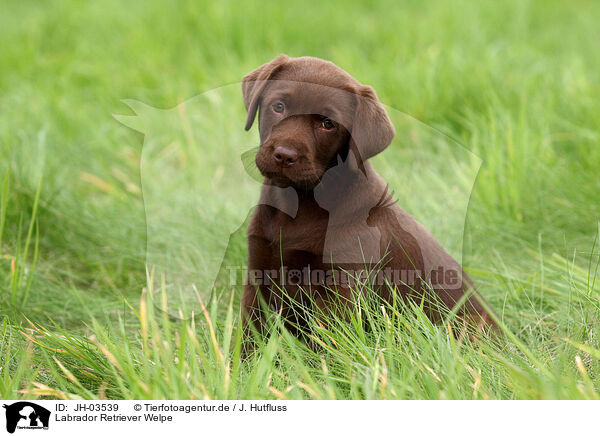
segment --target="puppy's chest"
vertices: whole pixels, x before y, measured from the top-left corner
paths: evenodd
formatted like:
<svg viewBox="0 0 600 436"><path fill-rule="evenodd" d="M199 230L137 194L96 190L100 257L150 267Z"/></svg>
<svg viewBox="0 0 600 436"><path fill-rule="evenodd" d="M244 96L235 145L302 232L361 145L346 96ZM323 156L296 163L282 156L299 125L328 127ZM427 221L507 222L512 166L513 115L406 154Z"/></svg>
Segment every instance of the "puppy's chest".
<svg viewBox="0 0 600 436"><path fill-rule="evenodd" d="M313 209L308 211L300 209L296 217L292 218L280 212L268 214L261 219L263 236L268 242L273 258L283 260L284 266L293 263L313 263L321 260L327 231L328 215L326 211Z"/></svg>

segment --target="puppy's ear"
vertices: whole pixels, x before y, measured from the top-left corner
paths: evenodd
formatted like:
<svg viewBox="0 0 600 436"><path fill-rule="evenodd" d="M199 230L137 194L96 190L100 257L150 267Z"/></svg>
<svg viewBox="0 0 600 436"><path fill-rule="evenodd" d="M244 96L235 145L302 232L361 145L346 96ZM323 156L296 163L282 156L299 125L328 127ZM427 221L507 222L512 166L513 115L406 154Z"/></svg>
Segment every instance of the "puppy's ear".
<svg viewBox="0 0 600 436"><path fill-rule="evenodd" d="M247 118L245 126L245 130L249 130L253 124L260 102L261 95L269 79L290 59L287 55L281 54L271 61L259 67L255 70L245 75L242 81L242 89L244 102L247 112Z"/></svg>
<svg viewBox="0 0 600 436"><path fill-rule="evenodd" d="M394 126L372 87L361 84L355 92L357 96L357 105L351 130L351 149L353 142L353 147L359 153L361 161L365 161L385 149L391 142L395 134Z"/></svg>

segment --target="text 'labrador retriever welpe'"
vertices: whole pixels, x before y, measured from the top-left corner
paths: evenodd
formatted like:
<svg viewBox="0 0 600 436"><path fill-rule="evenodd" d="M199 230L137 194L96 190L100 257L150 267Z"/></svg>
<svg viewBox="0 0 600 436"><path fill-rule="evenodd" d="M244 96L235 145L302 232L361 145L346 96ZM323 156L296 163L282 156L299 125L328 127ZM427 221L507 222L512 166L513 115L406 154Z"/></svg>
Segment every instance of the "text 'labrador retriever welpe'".
<svg viewBox="0 0 600 436"><path fill-rule="evenodd" d="M246 333L253 329L265 333L265 307L273 308L282 315L288 329L299 336L305 333L310 317L316 314L326 323L327 315L342 314L340 310L356 304L357 293L368 292L391 304L392 300L422 302L427 315L434 321L442 320L440 308L453 309L459 303L458 316L472 325L495 328L495 324L470 279L430 233L394 201L386 184L369 163L369 158L383 151L391 142L395 134L394 127L372 88L361 84L333 63L312 57L291 58L282 54L245 76L242 85L244 102L248 113L245 129L250 130L258 111L260 140L256 164L264 178L259 204L250 221L248 232L248 279L242 300L242 314Z"/></svg>

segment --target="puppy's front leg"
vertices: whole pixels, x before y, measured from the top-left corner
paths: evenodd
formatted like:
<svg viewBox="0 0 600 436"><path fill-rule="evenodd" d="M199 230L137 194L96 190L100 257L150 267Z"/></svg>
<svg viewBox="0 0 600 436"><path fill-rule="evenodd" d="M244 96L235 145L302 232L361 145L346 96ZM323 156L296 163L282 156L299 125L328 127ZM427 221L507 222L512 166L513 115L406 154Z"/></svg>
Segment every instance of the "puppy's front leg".
<svg viewBox="0 0 600 436"><path fill-rule="evenodd" d="M241 303L242 309L242 317L244 348L245 355L252 351L254 340L254 334L265 335L265 317L262 305L269 301L269 291L268 284L264 275L268 268L271 255L268 241L261 237L253 235L248 235L248 281L244 288L244 292Z"/></svg>

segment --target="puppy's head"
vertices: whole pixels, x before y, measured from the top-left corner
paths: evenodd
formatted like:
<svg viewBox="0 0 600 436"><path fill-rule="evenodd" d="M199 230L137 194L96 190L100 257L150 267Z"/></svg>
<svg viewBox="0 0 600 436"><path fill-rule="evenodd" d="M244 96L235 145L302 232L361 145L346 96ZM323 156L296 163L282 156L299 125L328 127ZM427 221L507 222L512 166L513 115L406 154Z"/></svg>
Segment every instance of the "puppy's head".
<svg viewBox="0 0 600 436"><path fill-rule="evenodd" d="M281 55L268 63L263 65L245 76L242 84L244 101L248 114L245 129L250 129L258 111L261 146L257 154L256 163L263 176L272 183L282 187L289 186L309 190L315 187L326 170L336 164L338 154L345 159L349 151L354 152L358 161L362 162L383 150L393 139L395 129L372 88L361 84L333 63L312 57L291 58Z"/></svg>

